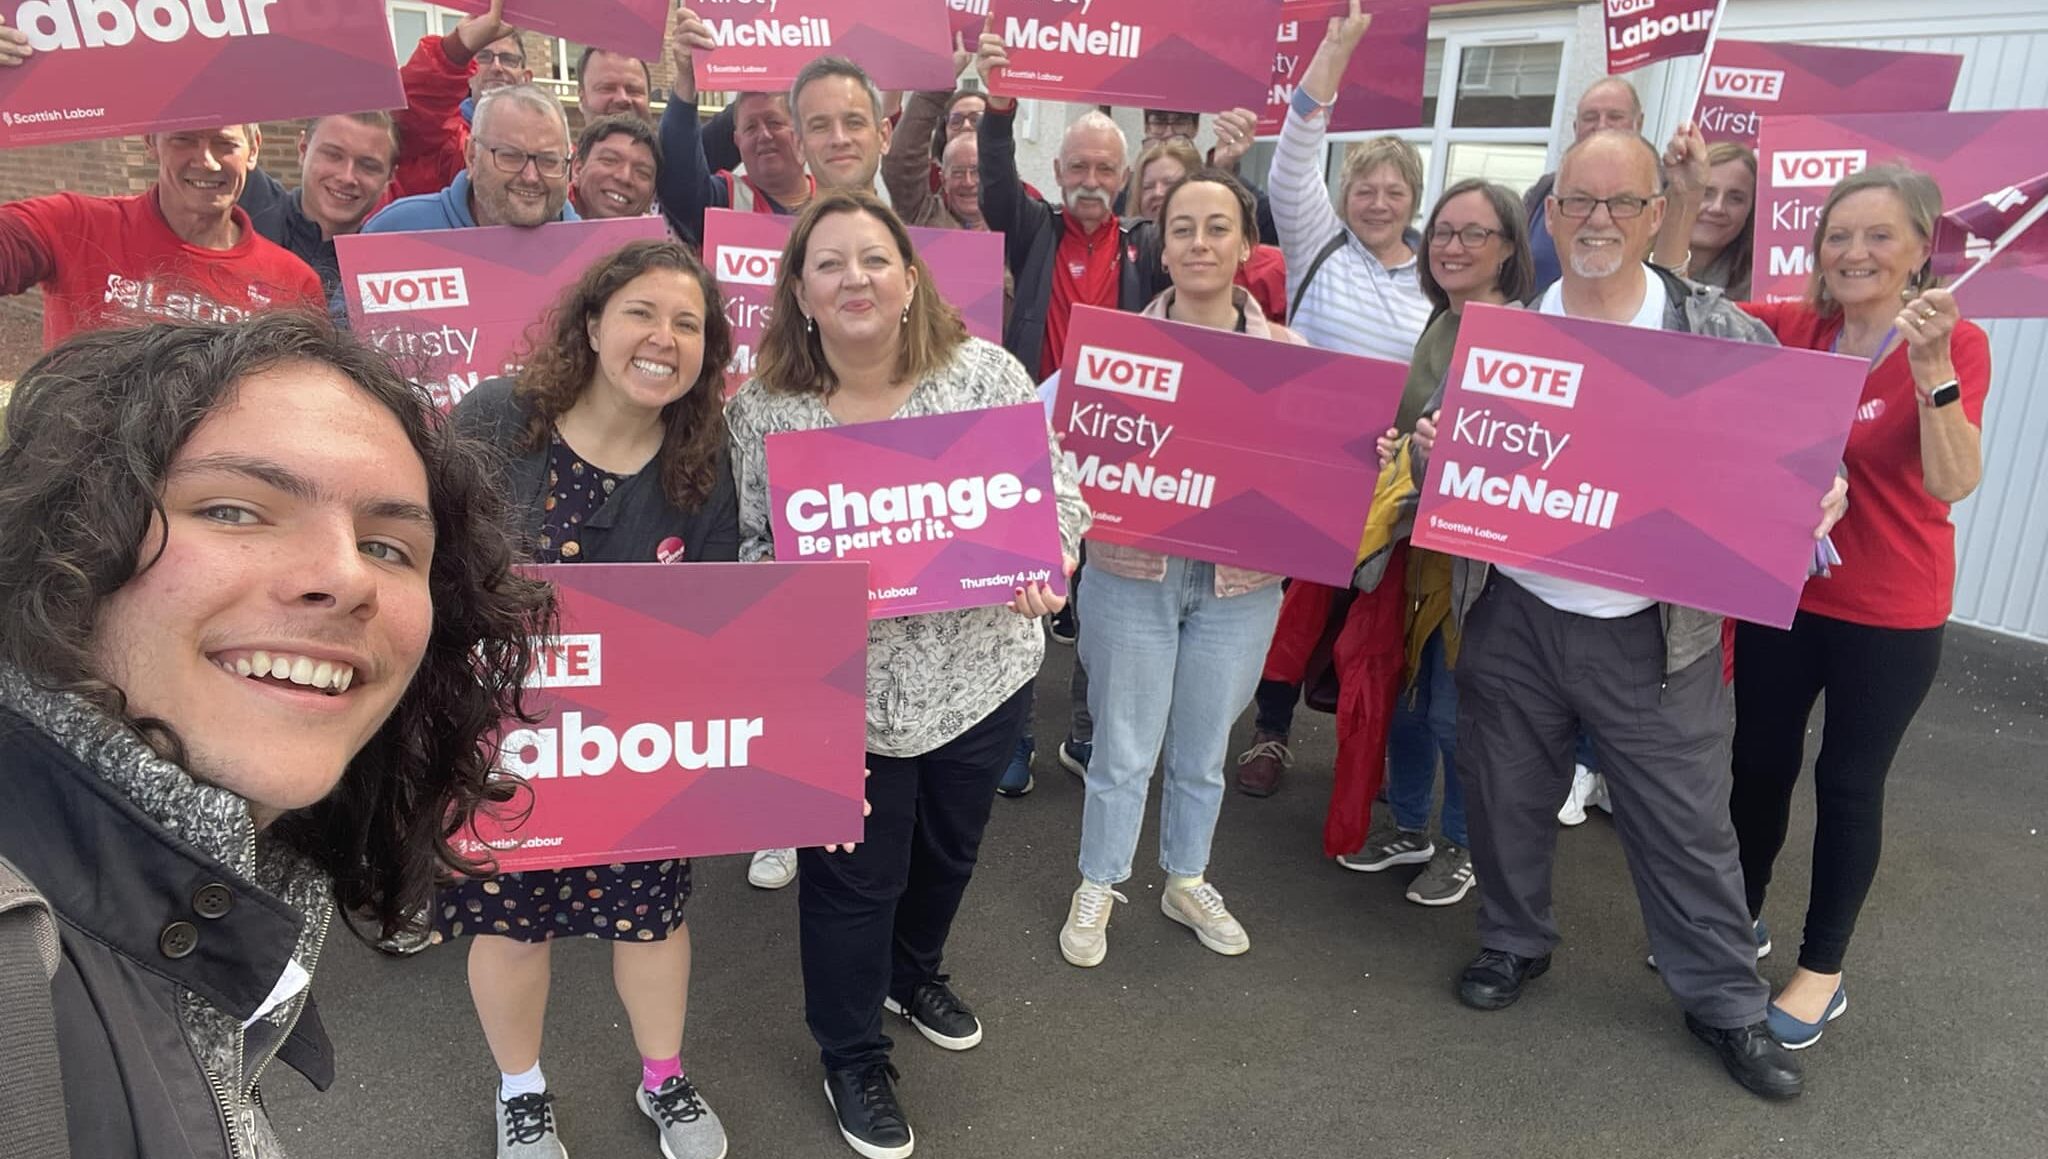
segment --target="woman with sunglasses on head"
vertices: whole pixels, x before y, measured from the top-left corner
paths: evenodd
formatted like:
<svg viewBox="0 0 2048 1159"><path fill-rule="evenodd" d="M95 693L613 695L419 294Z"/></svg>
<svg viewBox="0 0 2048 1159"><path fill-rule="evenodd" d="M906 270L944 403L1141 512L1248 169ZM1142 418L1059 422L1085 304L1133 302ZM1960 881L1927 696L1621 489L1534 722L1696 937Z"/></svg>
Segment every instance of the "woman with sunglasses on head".
<svg viewBox="0 0 2048 1159"><path fill-rule="evenodd" d="M592 265L550 312L519 376L482 383L453 412L455 429L501 452L500 475L537 563L663 563L737 560L739 527L723 417L723 371L733 347L716 282L691 249L667 240L634 242ZM612 942L612 976L644 1066L636 1104L658 1127L661 1151L672 1159L721 1159L727 1135L680 1065L692 953L684 912L691 890L690 861L672 859L504 875L465 881L442 893L435 908L435 940L470 936L470 991L501 1078L497 1098L499 1159L564 1159L540 1055L555 937L590 937Z"/></svg>
<svg viewBox="0 0 2048 1159"><path fill-rule="evenodd" d="M1743 307L1770 327L1781 343L1869 360L1866 384L1844 454L1853 503L1830 535L1842 559L1828 577L1809 580L1790 630L1738 623L1732 806L1751 915L1760 923L1774 862L1787 836L1791 799L1802 767L1808 720L1823 693L1826 704L1814 774L1816 805L1812 879L1798 969L1767 1011L1772 1032L1789 1048L1809 1047L1847 1006L1842 961L1880 859L1885 782L1905 733L1936 678L1957 565L1950 507L1974 492L1982 476L1982 415L1992 368L1986 332L1961 317L1954 297L1933 274L1933 241L1944 203L1933 179L1900 165L1873 166L1837 184L1824 203L1812 242L1815 264L1804 301Z"/></svg>

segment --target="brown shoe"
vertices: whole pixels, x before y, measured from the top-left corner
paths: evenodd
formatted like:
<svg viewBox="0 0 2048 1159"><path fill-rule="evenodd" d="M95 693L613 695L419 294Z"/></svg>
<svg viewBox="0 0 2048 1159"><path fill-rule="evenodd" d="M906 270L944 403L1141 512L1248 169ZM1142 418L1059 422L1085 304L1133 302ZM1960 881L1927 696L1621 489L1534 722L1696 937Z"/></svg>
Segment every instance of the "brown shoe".
<svg viewBox="0 0 2048 1159"><path fill-rule="evenodd" d="M1259 730L1255 732L1253 745L1238 758L1237 785L1242 792L1257 797L1268 797L1276 792L1284 769L1292 765L1293 757L1288 745L1286 735Z"/></svg>

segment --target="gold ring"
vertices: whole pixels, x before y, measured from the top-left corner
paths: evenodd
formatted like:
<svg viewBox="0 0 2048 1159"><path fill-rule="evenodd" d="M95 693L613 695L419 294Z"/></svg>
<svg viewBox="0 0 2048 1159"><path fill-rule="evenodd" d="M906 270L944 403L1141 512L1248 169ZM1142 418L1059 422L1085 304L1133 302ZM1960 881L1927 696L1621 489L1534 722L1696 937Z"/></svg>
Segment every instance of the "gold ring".
<svg viewBox="0 0 2048 1159"><path fill-rule="evenodd" d="M1932 320L1937 317L1938 311L1934 308L1930 306L1928 307L1923 307L1921 313L1922 317L1928 320Z"/></svg>

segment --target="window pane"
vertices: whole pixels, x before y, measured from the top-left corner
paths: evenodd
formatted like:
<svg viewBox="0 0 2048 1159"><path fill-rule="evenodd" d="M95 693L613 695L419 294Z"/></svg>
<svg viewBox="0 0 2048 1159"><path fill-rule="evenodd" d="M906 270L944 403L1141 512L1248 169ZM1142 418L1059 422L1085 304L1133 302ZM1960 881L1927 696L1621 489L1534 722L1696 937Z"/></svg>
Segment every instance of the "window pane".
<svg viewBox="0 0 2048 1159"><path fill-rule="evenodd" d="M400 61L406 60L429 31L428 21L425 13L401 9L393 9L390 13L390 21L395 49Z"/></svg>
<svg viewBox="0 0 2048 1159"><path fill-rule="evenodd" d="M1238 173L1247 186L1259 192L1267 188L1276 142L1261 140L1254 143L1239 164Z"/></svg>
<svg viewBox="0 0 2048 1159"><path fill-rule="evenodd" d="M572 83L578 80L577 66L584 51L584 46L563 40L557 39L555 47L557 67L555 75L558 79Z"/></svg>
<svg viewBox="0 0 2048 1159"><path fill-rule="evenodd" d="M1449 148L1445 178L1446 186L1467 178L1481 178L1501 184L1519 193L1525 192L1544 174L1547 147L1541 144L1454 143Z"/></svg>
<svg viewBox="0 0 2048 1159"><path fill-rule="evenodd" d="M1451 123L1455 127L1547 127L1552 124L1563 46L1556 42L1529 44L1467 46L1462 52Z"/></svg>
<svg viewBox="0 0 2048 1159"><path fill-rule="evenodd" d="M1441 85L1443 60L1445 45L1441 39L1431 39L1427 44L1422 91L1423 96L1421 126L1430 127L1435 126Z"/></svg>
<svg viewBox="0 0 2048 1159"><path fill-rule="evenodd" d="M443 35L453 31L463 18L462 12L455 12L441 11L439 16L440 28Z"/></svg>

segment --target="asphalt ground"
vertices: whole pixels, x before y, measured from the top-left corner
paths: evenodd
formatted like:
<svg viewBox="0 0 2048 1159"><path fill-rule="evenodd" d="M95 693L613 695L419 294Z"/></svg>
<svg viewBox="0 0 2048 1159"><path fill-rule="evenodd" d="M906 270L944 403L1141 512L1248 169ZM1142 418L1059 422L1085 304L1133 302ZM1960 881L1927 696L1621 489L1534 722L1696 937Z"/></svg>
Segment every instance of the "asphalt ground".
<svg viewBox="0 0 2048 1159"><path fill-rule="evenodd" d="M1101 967L1080 971L1061 960L1055 942L1076 878L1081 783L1056 764L1072 649L1054 646L1041 678L1036 792L996 804L979 868L950 945L948 971L987 1029L980 1048L951 1055L895 1023L895 1058L920 1157L1417 1157L1905 1157L2039 1159L2048 1153L2048 647L1952 627L1941 678L1912 730L1890 780L1885 858L1848 963L1851 1010L1806 1054L1807 1094L1794 1104L1767 1104L1740 1090L1692 1037L1644 958L1646 941L1612 826L1604 814L1560 835L1556 893L1564 940L1552 971L1507 1012L1474 1013L1455 1002L1451 981L1473 951L1473 903L1428 910L1403 899L1408 873L1352 874L1319 856L1334 740L1329 718L1304 711L1296 729L1297 766L1273 799L1228 795L1209 873L1253 939L1247 956L1219 958L1160 913L1154 813ZM315 981L339 1053L340 1079L322 1096L280 1067L264 1091L280 1134L297 1159L492 1156L496 1074L470 1006L460 946L388 960L337 934ZM689 912L696 959L684 1062L731 1134L731 1156L848 1156L821 1092L821 1069L802 1020L794 888L771 894L747 886L743 858L700 861ZM654 1130L630 1102L639 1073L602 944L558 945L544 1061L571 1156L657 1156ZM1763 970L1777 984L1793 971L1807 875L1812 800L1803 791L1769 911L1778 946Z"/></svg>

